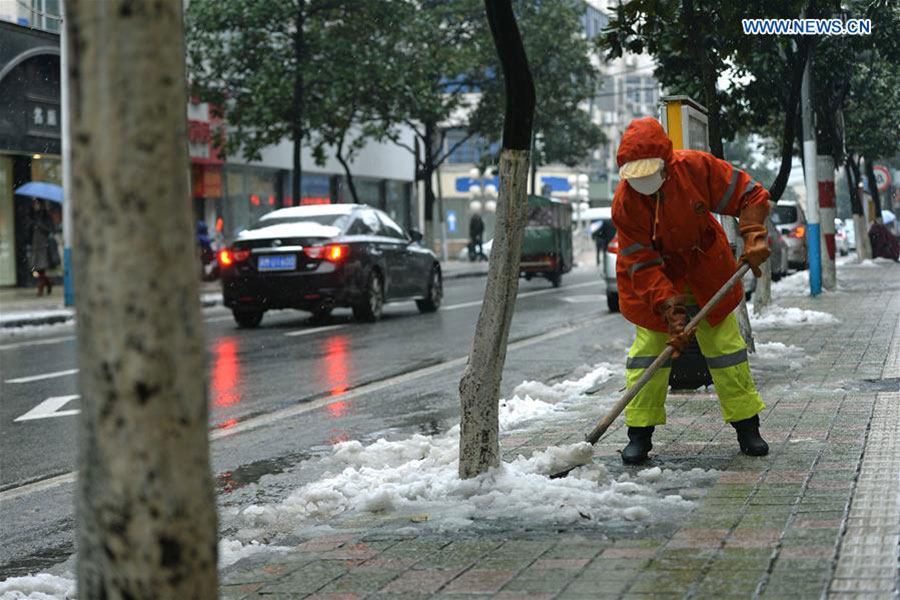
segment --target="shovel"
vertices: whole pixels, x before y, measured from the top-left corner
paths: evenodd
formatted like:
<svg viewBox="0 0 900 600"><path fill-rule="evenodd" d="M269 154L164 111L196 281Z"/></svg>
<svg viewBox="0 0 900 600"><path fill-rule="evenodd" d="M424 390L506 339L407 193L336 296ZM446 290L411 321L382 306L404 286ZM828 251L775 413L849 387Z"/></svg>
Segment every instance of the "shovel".
<svg viewBox="0 0 900 600"><path fill-rule="evenodd" d="M612 408L600 422L585 438L591 445L595 445L619 415L662 365L669 361L675 351L673 347L667 346L663 351L645 371L638 380ZM743 276L751 267L744 262L738 269L713 297L685 327L685 331L694 332L697 326ZM564 470L551 474L550 478L555 479L564 477L583 464L578 464Z"/></svg>

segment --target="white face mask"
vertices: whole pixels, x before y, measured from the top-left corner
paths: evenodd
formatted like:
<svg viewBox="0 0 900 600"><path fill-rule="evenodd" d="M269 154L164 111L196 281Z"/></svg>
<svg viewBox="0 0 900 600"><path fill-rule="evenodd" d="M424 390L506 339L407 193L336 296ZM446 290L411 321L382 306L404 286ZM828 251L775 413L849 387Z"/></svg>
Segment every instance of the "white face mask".
<svg viewBox="0 0 900 600"><path fill-rule="evenodd" d="M625 181L636 191L641 194L648 195L653 195L660 189L663 183L662 171L658 169L658 171L650 175L642 177L630 178Z"/></svg>

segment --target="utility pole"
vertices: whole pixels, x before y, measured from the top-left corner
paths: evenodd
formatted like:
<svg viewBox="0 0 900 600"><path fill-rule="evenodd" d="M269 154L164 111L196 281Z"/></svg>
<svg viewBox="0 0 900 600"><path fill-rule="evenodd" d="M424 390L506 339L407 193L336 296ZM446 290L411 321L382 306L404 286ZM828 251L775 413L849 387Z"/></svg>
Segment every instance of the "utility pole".
<svg viewBox="0 0 900 600"><path fill-rule="evenodd" d="M60 6L62 16L60 34L60 57L61 71L60 75L61 93L62 180L63 198L62 214L63 240L63 247L64 306L69 307L74 306L74 298L71 249L72 243L72 171L71 138L69 100L68 36L65 24L66 14L65 10L67 2L63 1Z"/></svg>
<svg viewBox="0 0 900 600"><path fill-rule="evenodd" d="M808 56L803 75L801 90L801 103L803 138L803 152L805 171L805 181L807 205L807 225L808 260L810 273L810 289L811 295L815 296L821 293L822 284L821 257L821 231L819 213L817 170L816 166L817 156L811 88L811 73L812 51Z"/></svg>

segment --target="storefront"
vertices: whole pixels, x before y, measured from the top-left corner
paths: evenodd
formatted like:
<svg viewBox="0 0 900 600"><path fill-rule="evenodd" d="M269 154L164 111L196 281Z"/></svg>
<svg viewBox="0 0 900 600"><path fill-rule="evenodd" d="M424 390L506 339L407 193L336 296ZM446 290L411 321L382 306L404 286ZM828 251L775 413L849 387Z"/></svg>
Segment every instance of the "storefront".
<svg viewBox="0 0 900 600"><path fill-rule="evenodd" d="M60 157L61 152L60 129L61 121L59 35L0 21L0 88L0 286L30 285L32 281L30 262L30 235L28 215L32 199L14 196L14 190L31 180L61 184ZM51 214L58 226L61 216L59 205L51 205Z"/></svg>

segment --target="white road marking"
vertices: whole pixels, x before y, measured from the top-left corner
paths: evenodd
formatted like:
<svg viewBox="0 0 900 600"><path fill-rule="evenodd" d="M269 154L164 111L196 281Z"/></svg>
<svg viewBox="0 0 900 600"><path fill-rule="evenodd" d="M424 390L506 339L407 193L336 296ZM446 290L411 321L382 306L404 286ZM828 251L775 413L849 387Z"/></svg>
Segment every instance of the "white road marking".
<svg viewBox="0 0 900 600"><path fill-rule="evenodd" d="M596 285L602 283L598 280L563 286L559 288L552 288L521 293L517 294L517 299L525 298L542 295L561 292L562 291ZM474 306L478 306L482 304L484 300L478 300L447 306L441 306L440 311L446 311L455 310Z"/></svg>
<svg viewBox="0 0 900 600"><path fill-rule="evenodd" d="M45 479L32 483L20 486L0 493L0 501L8 501L18 497L53 488L63 484L74 483L77 477L77 471L71 472Z"/></svg>
<svg viewBox="0 0 900 600"><path fill-rule="evenodd" d="M338 325L333 325L299 330L287 332L283 335L291 337L308 335L325 331L338 329L343 328L347 326L346 324L336 324Z"/></svg>
<svg viewBox="0 0 900 600"><path fill-rule="evenodd" d="M74 340L76 336L68 336L35 340L24 342L20 342L8 344L0 345L0 350L10 350L35 345L42 345L58 343Z"/></svg>
<svg viewBox="0 0 900 600"><path fill-rule="evenodd" d="M563 301L576 304L583 303L599 303L605 300L605 296L597 294L589 294L587 295L581 295L567 296L562 298Z"/></svg>
<svg viewBox="0 0 900 600"><path fill-rule="evenodd" d="M206 323L210 323L224 321L229 321L233 319L233 316L224 316L220 317L212 318L208 319L204 319L205 324Z"/></svg>
<svg viewBox="0 0 900 600"><path fill-rule="evenodd" d="M78 372L78 369L70 369L68 370L60 371L42 374L11 379L6 380L5 383L25 383L66 376L74 374Z"/></svg>
<svg viewBox="0 0 900 600"><path fill-rule="evenodd" d="M78 395L68 395L48 398L23 415L15 419L14 422L18 422L41 419L75 415L79 413L80 409L59 410L64 406L71 401L81 397Z"/></svg>

